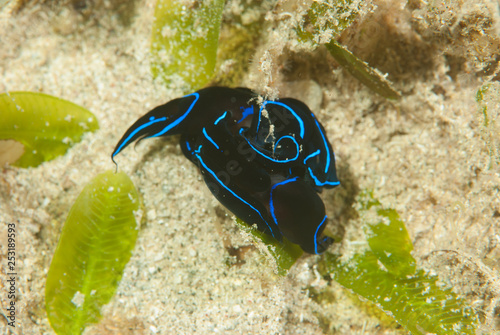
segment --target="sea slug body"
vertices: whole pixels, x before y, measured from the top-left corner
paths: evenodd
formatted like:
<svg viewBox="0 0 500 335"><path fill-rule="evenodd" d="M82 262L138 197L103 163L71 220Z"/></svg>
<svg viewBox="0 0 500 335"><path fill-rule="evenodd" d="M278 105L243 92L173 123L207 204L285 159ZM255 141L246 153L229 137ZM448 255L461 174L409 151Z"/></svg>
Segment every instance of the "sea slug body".
<svg viewBox="0 0 500 335"><path fill-rule="evenodd" d="M176 99L155 108L136 121L125 133L112 153L112 159L132 142L146 138L180 134L180 143L183 154L199 168L207 185L214 196L228 209L238 217L250 225L256 224L259 230L281 241L283 237L301 246L307 253L318 254L324 252L333 241L330 237L321 236L327 221L324 204L318 194L323 188L331 188L339 185L335 167L335 157L323 127L305 104L295 99L287 98L257 103L257 95L249 89L243 88L209 87Z"/></svg>

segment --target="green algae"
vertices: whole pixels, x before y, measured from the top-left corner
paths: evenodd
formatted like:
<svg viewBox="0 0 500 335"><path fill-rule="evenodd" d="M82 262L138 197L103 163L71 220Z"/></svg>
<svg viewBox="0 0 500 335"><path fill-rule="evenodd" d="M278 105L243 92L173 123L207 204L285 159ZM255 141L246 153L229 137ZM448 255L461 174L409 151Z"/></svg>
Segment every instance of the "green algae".
<svg viewBox="0 0 500 335"><path fill-rule="evenodd" d="M220 27L224 2L220 0L207 0L196 2L177 0L158 0L155 9L155 18L152 29L151 48L151 68L154 78L160 77L167 85L182 87L187 93L200 89L210 81L214 74L217 54Z"/></svg>
<svg viewBox="0 0 500 335"><path fill-rule="evenodd" d="M332 253L326 252L318 264L318 270L324 276L329 276L344 287L373 303L413 334L475 334L477 318L472 309L449 288L445 288L439 282L439 278L417 268L415 260L411 254L413 247L403 222L395 210L384 208L368 191L360 195L360 215L369 219L370 223L366 223L365 228L369 248L363 252L356 253L346 261Z"/></svg>
<svg viewBox="0 0 500 335"><path fill-rule="evenodd" d="M46 310L51 326L57 334L81 334L88 325L98 322L101 318L100 309L111 300L122 276L125 266L129 260L137 238L138 228L134 212L139 209L139 195L127 174L108 171L99 175L84 188L72 207L64 226L48 272L45 293Z"/></svg>
<svg viewBox="0 0 500 335"><path fill-rule="evenodd" d="M71 146L81 140L85 132L98 130L99 126L96 117L86 109L68 101L45 94L34 92L8 92L0 95L0 112L2 119L0 126L0 140L13 140L22 144L24 148L23 154L12 165L20 167L35 167L46 161L51 160L66 153Z"/></svg>

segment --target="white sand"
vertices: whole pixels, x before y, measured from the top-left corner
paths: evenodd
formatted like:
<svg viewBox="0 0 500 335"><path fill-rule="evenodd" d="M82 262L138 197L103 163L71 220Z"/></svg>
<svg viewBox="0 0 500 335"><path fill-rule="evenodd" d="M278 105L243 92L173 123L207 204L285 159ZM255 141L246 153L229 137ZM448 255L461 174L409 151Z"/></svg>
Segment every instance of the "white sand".
<svg viewBox="0 0 500 335"><path fill-rule="evenodd" d="M271 50L270 65L278 73L269 89L281 88L281 93L306 100L315 109L335 149L343 188L323 194L330 216L341 220L345 234L342 250L361 238L358 221L339 218L344 200L355 188L371 190L385 206L396 209L406 223L415 248L414 255L420 265L435 272L480 313L484 332L499 331L500 287L498 280L500 265L500 177L498 167L483 139L475 93L486 78L475 74L492 50L498 51L499 17L492 2L485 1L473 8L465 5L477 2L463 0L463 12L452 12L472 27L473 13L486 13L492 28L472 38L445 40L427 20L443 18L442 26L456 30L448 12L439 15L416 9L402 9L403 2L393 1L391 11L382 5L371 21L381 23L372 35L386 38L360 49L361 36L345 34L344 41L357 53L373 60L385 71L394 70L396 85L406 93L399 103L390 103L377 96L340 69L333 72L334 62L320 49L311 57L281 49L292 44L272 34L257 54ZM286 278L278 278L256 250L246 254L242 266L227 266L230 257L222 242L227 237L234 246L251 244L230 219L216 216L214 208L220 206L208 191L195 167L184 158L175 140L150 140L118 155L119 169L129 174L143 196L148 223L141 229L134 253L112 302L104 308L103 322L86 330L88 334L323 334L318 318L329 321L330 330L337 334L398 334L404 332L372 315L368 308L334 282L330 288L332 301L318 304L309 299L306 288L325 289L327 283L318 276L314 266L317 258L312 256L301 259ZM68 9L60 16L37 5L0 22L0 91L38 91L64 98L88 108L99 119L100 130L88 135L65 155L34 169L4 168L0 175L0 221L1 251L5 254L6 222L17 222L18 232L19 306L17 334L52 334L44 309L44 282L61 228L70 207L85 184L100 172L115 168L108 156L127 127L149 109L181 95L152 82L148 57L150 32L154 0L138 1L137 16L130 27L122 27L115 16L102 16L95 25L79 24L78 15ZM246 84L258 83L256 88L263 91L265 73L259 71L255 60ZM464 65L451 80L448 72L451 58L443 54L463 57ZM450 44L435 52L424 48L440 38ZM285 80L301 81L312 93L304 97L304 88L286 85ZM7 302L3 279L0 285L2 310ZM387 60L373 52L386 50ZM287 63L278 69L277 60ZM410 49L412 42L421 48Z"/></svg>

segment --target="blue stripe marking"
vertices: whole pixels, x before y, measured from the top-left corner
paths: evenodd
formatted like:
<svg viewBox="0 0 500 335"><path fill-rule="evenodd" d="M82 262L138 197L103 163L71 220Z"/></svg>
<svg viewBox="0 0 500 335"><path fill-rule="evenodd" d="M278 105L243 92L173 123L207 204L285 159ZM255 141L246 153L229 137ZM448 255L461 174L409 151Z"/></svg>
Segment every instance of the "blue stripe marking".
<svg viewBox="0 0 500 335"><path fill-rule="evenodd" d="M317 127L322 137L326 152L327 158L326 156L325 172L326 174L330 166L330 150L329 150L327 142L326 137L323 132L322 132L319 124L317 120L314 116L314 114L311 114L313 117Z"/></svg>
<svg viewBox="0 0 500 335"><path fill-rule="evenodd" d="M317 247L317 235L319 231L319 230L321 227L326 221L327 215L325 215L325 218L324 216L323 220L317 228L316 232L314 236L314 242L315 250L315 254L318 254Z"/></svg>
<svg viewBox="0 0 500 335"><path fill-rule="evenodd" d="M195 96L195 99L191 104L187 111L180 117L170 124L166 126L163 130L156 134L148 137L147 138L160 136L167 132L184 120L191 111L198 100L199 98L199 93L195 92L190 94L183 97L184 98L191 96Z"/></svg>
<svg viewBox="0 0 500 335"><path fill-rule="evenodd" d="M195 96L195 99L190 106L187 111L187 112L170 124L165 127L162 131L154 135L148 136L147 138L155 137L160 136L176 126L185 119L185 118L190 112L199 98L199 93L196 92L191 94L184 96L184 98L193 95ZM167 120L167 117L163 117L158 119L151 119L150 117L150 122L144 124L134 130L113 154L112 157L118 154L122 149L130 140L135 134L141 130L155 123L165 121Z"/></svg>
<svg viewBox="0 0 500 335"><path fill-rule="evenodd" d="M191 152L191 148L188 141L186 141L186 146L189 152Z"/></svg>
<svg viewBox="0 0 500 335"><path fill-rule="evenodd" d="M285 138L288 138L292 139L292 140L295 144L297 149L297 153L299 151L298 148L299 147L297 142L295 138L293 136L287 135L283 135L285 136L280 137L276 143L275 142L274 150L276 150L278 144L281 140Z"/></svg>
<svg viewBox="0 0 500 335"><path fill-rule="evenodd" d="M193 152L196 154L197 157L198 155L201 151L202 145L197 146L199 147Z"/></svg>
<svg viewBox="0 0 500 335"><path fill-rule="evenodd" d="M134 136L141 130L152 125L153 124L158 122L162 122L167 120L167 117L163 117L158 119L154 119L154 116L152 120L150 117L150 122L148 122L140 126L131 133L119 147L113 154L112 157L113 157L118 154L129 141Z"/></svg>
<svg viewBox="0 0 500 335"><path fill-rule="evenodd" d="M242 122L246 117L253 114L253 106L251 106L246 108L240 107L240 109L243 109L242 115L242 118L236 123L238 124Z"/></svg>
<svg viewBox="0 0 500 335"><path fill-rule="evenodd" d="M260 155L265 158L271 161L278 163L287 163L295 161L298 158L299 154L299 149L298 144L294 138L294 142L296 145L296 155L294 158L283 160L277 160L272 158L265 154L261 152L255 147L250 143L248 139L244 137L244 138L253 150ZM244 128L240 128L239 133L241 134L244 130Z"/></svg>
<svg viewBox="0 0 500 335"><path fill-rule="evenodd" d="M220 121L226 117L227 113L227 111L225 111L214 123L214 125L217 125Z"/></svg>
<svg viewBox="0 0 500 335"><path fill-rule="evenodd" d="M221 149L220 148L214 140L207 134L206 129L207 128L203 128L202 131L206 139L210 141L217 149Z"/></svg>
<svg viewBox="0 0 500 335"><path fill-rule="evenodd" d="M282 182L277 183L272 186L270 194L270 211L272 216L275 223L279 228L278 223L278 222L274 212L273 192L273 190L278 186L286 184L297 180L298 178L299 177L294 177L294 178L282 181Z"/></svg>
<svg viewBox="0 0 500 335"><path fill-rule="evenodd" d="M314 181L316 186L332 185L333 186L339 185L340 183L339 181L335 182L326 181L324 182L320 182L318 178L314 175L310 167L308 167L308 170L310 175L313 179Z"/></svg>
<svg viewBox="0 0 500 335"><path fill-rule="evenodd" d="M309 155L304 159L303 164L306 164L306 161L310 158L317 156L319 153L320 155L320 149L317 150Z"/></svg>
<svg viewBox="0 0 500 335"><path fill-rule="evenodd" d="M297 115L295 111L284 103L273 101L264 101L259 111L259 117L257 125L257 132L259 128L262 111L268 103L269 104L275 104L281 106L285 108L292 113L293 116L295 117L299 124L300 128L300 137L304 139L304 133L305 131L304 124L301 118Z"/></svg>
<svg viewBox="0 0 500 335"><path fill-rule="evenodd" d="M218 179L216 175L205 163L199 154L200 150L202 146L200 145L198 149L195 153L199 161L202 165L219 183L224 188L241 201L246 204L255 211L256 211L268 227L273 237L276 238L273 231L269 225L263 217L259 210L258 210L249 203L239 196Z"/></svg>

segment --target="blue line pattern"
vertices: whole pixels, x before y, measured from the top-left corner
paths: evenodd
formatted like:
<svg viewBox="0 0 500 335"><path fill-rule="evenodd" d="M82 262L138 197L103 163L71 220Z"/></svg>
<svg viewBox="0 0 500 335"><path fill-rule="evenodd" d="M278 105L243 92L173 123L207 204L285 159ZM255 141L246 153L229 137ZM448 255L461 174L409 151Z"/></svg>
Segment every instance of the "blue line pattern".
<svg viewBox="0 0 500 335"><path fill-rule="evenodd" d="M278 225L278 221L276 217L275 212L273 197L273 190L275 190L278 186L286 184L292 182L296 181L299 178L297 177L293 177L295 178L288 179L281 182L279 182L275 184L271 187L270 200L270 211L274 221L276 225Z"/></svg>
<svg viewBox="0 0 500 335"><path fill-rule="evenodd" d="M225 185L217 176L214 171L209 168L203 160L199 153L195 154L203 168L205 170L217 181L218 185L224 188L225 189L237 199L245 204L259 215L262 219L268 226L269 230L274 238L276 238L271 228L264 218L260 211L253 206L252 205L237 194L230 188Z"/></svg>
<svg viewBox="0 0 500 335"><path fill-rule="evenodd" d="M206 128L203 128L202 132L206 139L210 141L217 149L220 149L219 145L207 134Z"/></svg>
<svg viewBox="0 0 500 335"><path fill-rule="evenodd" d="M164 117L158 119L154 119L154 117L150 117L150 122L143 124L132 131L132 132L120 145L113 153L112 157L113 157L118 154L121 150L129 144L130 144L130 140L138 133L142 130L156 123L166 121L167 119L168 118Z"/></svg>
<svg viewBox="0 0 500 335"><path fill-rule="evenodd" d="M219 118L218 117L214 123L214 125L216 125L227 116L227 111L225 111Z"/></svg>
<svg viewBox="0 0 500 335"><path fill-rule="evenodd" d="M253 106L249 106L251 107L243 108L244 107L240 108L243 110L241 119L237 121L238 125L240 123L247 118L247 117L252 115L253 113Z"/></svg>
<svg viewBox="0 0 500 335"><path fill-rule="evenodd" d="M314 238L314 242L315 254L318 254L318 237L320 232L324 229L324 225L326 222L327 217L326 214L321 222L318 226L315 233Z"/></svg>

